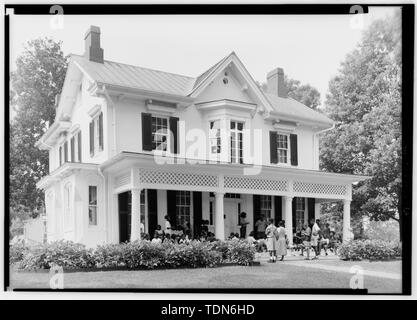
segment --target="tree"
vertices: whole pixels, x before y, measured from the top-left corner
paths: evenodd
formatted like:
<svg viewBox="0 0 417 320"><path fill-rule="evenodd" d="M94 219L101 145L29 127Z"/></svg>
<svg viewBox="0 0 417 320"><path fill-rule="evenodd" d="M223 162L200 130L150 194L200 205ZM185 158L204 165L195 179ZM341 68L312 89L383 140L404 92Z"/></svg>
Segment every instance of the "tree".
<svg viewBox="0 0 417 320"><path fill-rule="evenodd" d="M315 88L308 84L301 84L301 82L297 80L292 79L285 75L284 80L285 85L287 89L288 98L289 97L300 102L313 109L316 109L321 103L320 99L320 95L319 91ZM258 82L258 84L264 92L267 92L267 84L263 82L260 86Z"/></svg>
<svg viewBox="0 0 417 320"><path fill-rule="evenodd" d="M400 15L398 14L387 19L375 21L364 33L361 41L353 51L346 56L337 76L329 82L329 93L326 98L325 107L325 112L336 122L335 129L327 132L321 139L321 161L322 169L328 171L368 175L372 177L353 188L352 214L353 219L360 220L364 215L373 220L386 220L393 219L400 222L401 198L401 76L401 24Z"/></svg>
<svg viewBox="0 0 417 320"><path fill-rule="evenodd" d="M40 38L28 42L23 52L16 60L16 70L11 73L11 82L10 103L14 116L10 122L10 165L9 169L10 181L10 200L11 218L19 217L23 219L29 216L35 217L44 204L42 192L35 187L38 180L48 173L48 152L39 150L35 145L36 141L40 138L54 120L55 114L55 97L62 89L67 67L67 59L61 49L62 43L46 38Z"/></svg>

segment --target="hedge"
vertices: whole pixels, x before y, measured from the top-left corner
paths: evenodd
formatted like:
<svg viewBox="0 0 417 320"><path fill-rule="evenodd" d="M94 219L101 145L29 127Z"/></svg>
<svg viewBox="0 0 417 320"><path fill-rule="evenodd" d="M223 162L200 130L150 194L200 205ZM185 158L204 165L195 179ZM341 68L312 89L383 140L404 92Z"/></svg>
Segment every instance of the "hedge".
<svg viewBox="0 0 417 320"><path fill-rule="evenodd" d="M253 262L255 254L255 248L245 241L241 240L206 242L192 241L188 244L175 244L171 243L155 244L148 241L138 241L126 243L100 245L93 249L87 249L84 245L67 241L58 241L30 248L15 245L10 247L10 263L16 264L17 268L25 270L48 269L54 266L60 266L66 269L88 269L117 268L122 267L130 269L182 268L215 267L223 263L236 263L240 265L249 265Z"/></svg>
<svg viewBox="0 0 417 320"><path fill-rule="evenodd" d="M400 258L402 254L401 245L397 242L390 242L379 240L353 240L348 242L341 244L337 252L338 256L343 260L362 260L366 259L373 260L390 260Z"/></svg>

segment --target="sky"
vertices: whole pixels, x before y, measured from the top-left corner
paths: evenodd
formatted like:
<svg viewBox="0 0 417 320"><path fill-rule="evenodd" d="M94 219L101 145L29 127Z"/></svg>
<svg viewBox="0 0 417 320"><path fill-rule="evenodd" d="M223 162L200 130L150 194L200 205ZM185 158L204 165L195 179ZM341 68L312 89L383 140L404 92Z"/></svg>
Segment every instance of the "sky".
<svg viewBox="0 0 417 320"><path fill-rule="evenodd" d="M336 75L342 61L360 40L363 31L374 19L383 18L399 9L392 7L370 7L367 15L361 15L362 20L358 20L358 16L346 15L303 15L208 15L188 16L184 15L160 16L156 15L100 16L63 15L63 24L58 23L55 16L12 16L10 20L10 45L11 69L15 69L15 60L24 49L24 45L28 40L47 36L57 40L62 40L64 54L84 54L84 34L91 24L101 27L101 46L104 50L104 59L195 77L202 73L230 52L235 51L253 78L261 83L266 81L266 73L277 67L281 67L288 76L305 84L310 84L318 89L324 102L329 80Z"/></svg>

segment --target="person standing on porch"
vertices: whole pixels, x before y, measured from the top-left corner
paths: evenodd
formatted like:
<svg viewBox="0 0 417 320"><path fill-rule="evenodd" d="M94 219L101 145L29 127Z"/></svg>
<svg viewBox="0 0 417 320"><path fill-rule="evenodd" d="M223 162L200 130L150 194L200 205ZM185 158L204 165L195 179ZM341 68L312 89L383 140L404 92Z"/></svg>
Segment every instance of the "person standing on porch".
<svg viewBox="0 0 417 320"><path fill-rule="evenodd" d="M313 248L315 252L315 257L312 259L318 259L319 253L320 255L319 248L319 243L320 229L319 224L320 220L317 219L315 223L314 224L314 219L312 219L313 224L312 228L311 239L311 245Z"/></svg>
<svg viewBox="0 0 417 320"><path fill-rule="evenodd" d="M241 212L240 217L239 226L240 224L240 238L245 239L246 237L246 230L247 226L249 223L246 218L247 216L246 212Z"/></svg>
<svg viewBox="0 0 417 320"><path fill-rule="evenodd" d="M169 216L167 215L163 218L165 218L165 231L164 229L165 234L169 235L167 234L171 235L171 224L169 218Z"/></svg>
<svg viewBox="0 0 417 320"><path fill-rule="evenodd" d="M277 236L278 234L276 226L274 225L274 221L271 217L271 219L269 219L269 224L266 229L265 232L267 239L267 250L268 250L270 254L270 258L269 262L276 262L276 258L277 240Z"/></svg>
<svg viewBox="0 0 417 320"><path fill-rule="evenodd" d="M257 233L257 235L256 233L257 239L264 239L265 237L265 230L267 226L267 222L264 215L261 215L259 219L256 221L255 225Z"/></svg>
<svg viewBox="0 0 417 320"><path fill-rule="evenodd" d="M281 256L280 262L284 260L284 256L287 255L286 240L286 234L283 221L279 221L279 226L277 230L277 236L278 234L277 241L277 253L276 251L277 256Z"/></svg>

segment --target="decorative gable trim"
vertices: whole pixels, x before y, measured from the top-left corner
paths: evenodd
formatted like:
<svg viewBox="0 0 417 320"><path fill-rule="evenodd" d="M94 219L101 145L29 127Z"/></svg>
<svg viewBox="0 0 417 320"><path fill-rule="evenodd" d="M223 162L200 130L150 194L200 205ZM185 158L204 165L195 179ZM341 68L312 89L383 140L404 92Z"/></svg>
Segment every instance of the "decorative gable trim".
<svg viewBox="0 0 417 320"><path fill-rule="evenodd" d="M94 105L93 107L89 109L87 113L88 113L91 118L93 118L98 115L101 110L101 105Z"/></svg>

